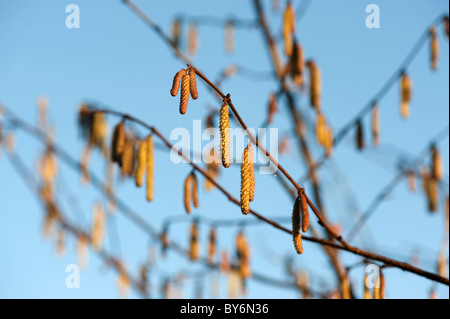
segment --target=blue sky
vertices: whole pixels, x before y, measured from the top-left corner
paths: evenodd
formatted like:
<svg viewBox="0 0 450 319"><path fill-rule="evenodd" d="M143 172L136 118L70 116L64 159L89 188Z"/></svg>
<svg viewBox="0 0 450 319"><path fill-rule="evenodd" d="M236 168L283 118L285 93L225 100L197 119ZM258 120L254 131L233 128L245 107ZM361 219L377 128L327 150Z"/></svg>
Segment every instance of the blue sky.
<svg viewBox="0 0 450 319"><path fill-rule="evenodd" d="M220 107L203 84L199 85L199 100L192 102L185 117L178 114L178 98L171 98L169 91L173 76L183 65L165 44L119 0L21 1L0 1L0 101L31 123L36 123L36 99L44 95L50 100L50 119L56 129L57 141L79 159L84 146L77 129L76 114L79 105L85 98L100 101L156 126L167 138L173 128L182 127L192 130L192 120L204 119L209 105ZM323 111L336 132L367 103L399 65L425 28L441 13L448 13L448 2L443 0L423 1L344 1L319 0L312 3L303 19L298 23L297 34L308 57L313 57L321 68L323 84ZM332 220L348 231L353 223L345 196L348 187L356 193L359 210L363 211L381 188L392 179L400 156L415 157L432 137L448 125L449 84L448 43L439 24L440 57L439 68L435 73L430 70L428 46L423 48L408 70L414 83L411 117L406 121L400 118L398 103L398 86L394 86L381 102L381 149L357 153L353 145L353 134L348 135L321 171L325 206ZM76 263L75 242L69 239L67 255L55 258L52 243L41 238L42 208L2 154L0 164L0 298L118 298L115 275L91 251L89 268L81 273L81 288L68 290L65 286L66 265ZM433 272L443 229L443 210L433 216L427 212L423 193L410 194L404 181L381 206L363 231L364 236L355 241L355 245L407 261L412 251L420 251L422 267ZM293 256L297 268L311 271L312 280L323 280L328 287L333 286L334 278L320 247L305 242L305 254L295 257L290 236L264 225L246 229L252 248L252 264L255 271L284 279L283 257ZM225 66L236 63L257 71L270 71L271 65L261 32L256 29L236 29L235 34L236 51L233 55L224 52L222 28L199 25L200 47L193 61L210 79L216 79ZM158 230L166 217L183 214L182 182L191 170L187 165L171 163L167 151L156 155L155 202L146 204L143 190L137 190L131 182L118 184L118 194ZM176 15L255 18L251 1L135 1L164 31L169 31L171 22ZM248 125L256 127L264 120L268 95L279 87L275 81L264 79L257 81L238 76L223 83L222 90L232 94L233 102ZM146 258L149 239L119 213L112 217L109 235L120 242L120 246L108 244L106 248L126 259L130 271L136 273L138 265ZM256 197L253 208L265 216L290 217L292 202L272 176L258 175L256 179ZM431 285L429 281L412 274L389 268L386 272L388 298L426 298ZM81 186L79 175L60 163L60 167L64 180L81 205L83 216L67 213L75 222L85 226L90 221L93 202L103 200L90 186ZM241 216L240 210L217 191L200 193L201 208L193 213L214 218L253 218ZM160 259L152 277L154 285L181 270L200 271L201 267L170 254L166 260ZM17 135L17 151L32 171L43 146L20 131ZM249 298L296 298L298 293L249 281ZM302 176L305 170L296 142L292 140L290 156L279 160L293 176ZM232 166L219 180L234 195L239 196L239 169ZM381 29L367 29L365 6L371 2L380 6ZM80 7L80 29L67 29L65 8L72 2ZM283 134L291 129L287 106L282 102L274 125ZM219 229L219 247L232 248L237 229ZM188 223L173 226L173 238L187 247ZM272 30L279 28L281 14L270 13L269 1L264 1ZM103 177L105 166L99 155L94 154L91 160L92 169ZM359 294L362 286L363 269L350 272ZM448 138L439 144L447 172L448 166ZM347 266L360 259L344 252L340 257ZM298 103L306 115L313 118L313 114L305 98ZM187 281L184 297L193 297L194 285ZM439 297L448 298L448 287L437 285ZM202 244L206 247L207 227L202 227ZM222 278L222 297L226 297L226 280ZM312 142L315 156L321 155L320 148ZM208 296L209 280L205 280L205 295ZM118 119L109 117L110 129ZM345 176L345 182L337 181L337 176ZM293 0L295 8L301 2Z"/></svg>

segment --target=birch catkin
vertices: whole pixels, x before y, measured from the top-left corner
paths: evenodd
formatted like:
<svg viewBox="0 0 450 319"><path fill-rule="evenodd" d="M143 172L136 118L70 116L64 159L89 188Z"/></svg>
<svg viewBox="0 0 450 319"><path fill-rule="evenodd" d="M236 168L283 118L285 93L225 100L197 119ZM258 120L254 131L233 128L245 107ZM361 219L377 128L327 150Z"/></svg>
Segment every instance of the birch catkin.
<svg viewBox="0 0 450 319"><path fill-rule="evenodd" d="M295 40L294 39L293 48L293 52L292 54L290 63L291 67L291 74L292 78L297 86L299 87L303 85L303 76L305 65L304 55L302 46Z"/></svg>
<svg viewBox="0 0 450 319"><path fill-rule="evenodd" d="M191 173L192 177L192 201L194 205L195 208L199 208L199 204L198 185L198 180L194 172Z"/></svg>
<svg viewBox="0 0 450 319"><path fill-rule="evenodd" d="M229 109L227 103L223 103L220 110L220 118L219 125L221 137L221 143L222 163L223 167L228 168L230 165L230 139L229 116Z"/></svg>
<svg viewBox="0 0 450 319"><path fill-rule="evenodd" d="M245 216L249 213L250 191L251 184L250 180L249 169L249 147L247 146L244 150L242 162L241 167L241 182L240 201L241 211Z"/></svg>
<svg viewBox="0 0 450 319"><path fill-rule="evenodd" d="M292 40L292 34L295 33L295 12L290 1L289 1L284 12L283 19L283 34L285 42L285 52L287 56L291 56L293 47Z"/></svg>
<svg viewBox="0 0 450 319"><path fill-rule="evenodd" d="M146 195L147 201L152 201L154 196L154 149L153 138L151 134L147 137L146 143L147 149L147 154L146 158L147 162L146 166L147 170L146 183Z"/></svg>
<svg viewBox="0 0 450 319"><path fill-rule="evenodd" d="M191 213L191 208L190 204L191 200L191 182L192 176L191 174L187 176L184 183L184 204L186 212L189 214Z"/></svg>
<svg viewBox="0 0 450 319"><path fill-rule="evenodd" d="M179 89L181 80L184 75L186 74L186 70L184 69L182 69L176 73L173 79L173 82L172 87L170 91L171 94L174 98L178 93Z"/></svg>
<svg viewBox="0 0 450 319"><path fill-rule="evenodd" d="M269 98L268 111L267 123L270 124L273 122L274 115L277 113L278 109L277 105L276 94L272 93L271 93Z"/></svg>
<svg viewBox="0 0 450 319"><path fill-rule="evenodd" d="M113 133L111 149L111 161L119 163L120 166L121 164L121 159L122 155L125 145L126 134L125 133L125 125L124 121L121 121L120 123L115 126Z"/></svg>
<svg viewBox="0 0 450 319"><path fill-rule="evenodd" d="M301 201L300 197L298 197L295 202L292 214L292 230L294 246L298 254L302 254L303 252L302 240L301 231Z"/></svg>
<svg viewBox="0 0 450 319"><path fill-rule="evenodd" d="M403 71L401 75L401 114L403 118L405 118L409 117L409 116L410 110L409 112L411 98L412 94L412 82L409 76Z"/></svg>
<svg viewBox="0 0 450 319"><path fill-rule="evenodd" d="M133 172L134 152L134 146L132 141L128 140L127 140L125 144L124 150L122 156L122 162L121 173L122 177L128 176L132 176Z"/></svg>
<svg viewBox="0 0 450 319"><path fill-rule="evenodd" d="M307 62L307 66L309 70L310 84L310 102L312 106L316 108L316 110L320 110L321 104L321 74L319 69L317 65L314 61L310 60Z"/></svg>
<svg viewBox="0 0 450 319"><path fill-rule="evenodd" d="M437 35L437 30L435 26L432 26L429 31L430 35L430 49L431 67L434 71L435 70L437 69L439 54L439 43Z"/></svg>
<svg viewBox="0 0 450 319"><path fill-rule="evenodd" d="M307 232L309 227L309 215L308 204L305 192L304 193L304 189L303 188L300 192L299 196L300 198L301 218L301 222L302 230L303 232Z"/></svg>
<svg viewBox="0 0 450 319"><path fill-rule="evenodd" d="M191 226L190 233L190 237L189 256L190 260L193 261L197 260L199 257L199 250L198 231L198 226L196 222L193 222Z"/></svg>
<svg viewBox="0 0 450 319"><path fill-rule="evenodd" d="M187 110L189 98L190 90L190 75L185 73L182 77L181 84L180 104L180 105L179 109L181 114L185 114Z"/></svg>
<svg viewBox="0 0 450 319"><path fill-rule="evenodd" d="M141 187L143 183L144 176L147 165L147 152L148 154L147 145L147 140L141 140L139 144L137 160L137 164L135 176L135 183L137 187Z"/></svg>
<svg viewBox="0 0 450 319"><path fill-rule="evenodd" d="M210 229L208 244L208 254L207 261L209 264L213 264L216 251L216 230L214 227Z"/></svg>
<svg viewBox="0 0 450 319"><path fill-rule="evenodd" d="M442 180L444 174L443 169L443 164L441 156L438 149L436 145L432 145L431 149L432 157L432 177L437 180Z"/></svg>
<svg viewBox="0 0 450 319"><path fill-rule="evenodd" d="M191 96L194 100L198 98L197 84L196 79L196 75L195 70L194 68L190 68L189 71L189 82L190 92Z"/></svg>
<svg viewBox="0 0 450 319"><path fill-rule="evenodd" d="M248 173L250 181L249 194L249 200L251 203L254 199L255 193L255 180L254 169L253 152L253 148L252 143L249 143L247 147L248 147Z"/></svg>

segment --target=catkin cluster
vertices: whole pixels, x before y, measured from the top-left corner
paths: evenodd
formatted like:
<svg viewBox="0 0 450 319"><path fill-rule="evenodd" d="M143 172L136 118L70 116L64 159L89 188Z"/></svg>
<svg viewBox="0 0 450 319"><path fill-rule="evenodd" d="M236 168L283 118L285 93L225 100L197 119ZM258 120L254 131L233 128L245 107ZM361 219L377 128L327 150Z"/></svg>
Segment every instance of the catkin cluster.
<svg viewBox="0 0 450 319"><path fill-rule="evenodd" d="M292 230L294 246L298 254L302 254L303 252L302 237L301 232L307 232L309 227L309 212L307 199L305 194L304 189L301 189L297 198L294 204L292 216Z"/></svg>
<svg viewBox="0 0 450 319"><path fill-rule="evenodd" d="M249 203L254 200L255 183L254 176L253 150L252 144L250 142L244 150L242 162L241 167L241 183L240 200L241 212L246 215L250 212Z"/></svg>
<svg viewBox="0 0 450 319"><path fill-rule="evenodd" d="M187 110L189 99L189 93L194 100L198 98L198 95L196 79L195 69L189 66L187 70L182 69L175 74L173 81L172 87L170 91L171 95L175 97L178 93L181 85L180 102L179 110L181 114L185 114Z"/></svg>
<svg viewBox="0 0 450 319"><path fill-rule="evenodd" d="M198 191L198 181L196 176L194 172L190 173L185 180L184 185L184 203L185 209L188 214L191 212L191 200L194 205L195 209L199 207Z"/></svg>

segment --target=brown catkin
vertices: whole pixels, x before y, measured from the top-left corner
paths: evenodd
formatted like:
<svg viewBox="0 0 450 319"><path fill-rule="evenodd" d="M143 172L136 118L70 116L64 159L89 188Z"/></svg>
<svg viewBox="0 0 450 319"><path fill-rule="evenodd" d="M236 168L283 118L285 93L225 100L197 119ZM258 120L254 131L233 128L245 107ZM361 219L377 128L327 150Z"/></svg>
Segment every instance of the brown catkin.
<svg viewBox="0 0 450 319"><path fill-rule="evenodd" d="M220 110L220 117L219 124L221 140L221 147L222 163L223 167L227 168L230 167L230 138L229 115L229 109L227 103L223 103Z"/></svg>
<svg viewBox="0 0 450 319"><path fill-rule="evenodd" d="M401 77L401 84L400 82L401 88L401 114L403 118L405 118L409 117L410 111L409 112L412 93L412 82L409 76L404 72L402 72Z"/></svg>
<svg viewBox="0 0 450 319"><path fill-rule="evenodd" d="M320 110L321 104L321 75L320 70L316 63L314 61L310 60L307 62L307 66L309 70L310 99L310 103L316 110Z"/></svg>
<svg viewBox="0 0 450 319"><path fill-rule="evenodd" d="M365 148L364 131L363 122L360 120L359 119L356 125L357 126L356 131L356 143L357 149L361 151L362 150Z"/></svg>
<svg viewBox="0 0 450 319"><path fill-rule="evenodd" d="M171 30L172 34L172 39L176 46L179 47L180 43L181 29L181 23L180 19L175 19L172 24Z"/></svg>
<svg viewBox="0 0 450 319"><path fill-rule="evenodd" d="M135 183L137 187L141 187L143 183L144 177L145 172L147 164L147 140L141 140L139 144L137 160L137 164L135 176Z"/></svg>
<svg viewBox="0 0 450 319"><path fill-rule="evenodd" d="M184 69L182 69L176 73L173 79L173 82L172 87L170 91L171 94L174 98L178 93L179 89L181 80L184 75L186 74L186 70Z"/></svg>
<svg viewBox="0 0 450 319"><path fill-rule="evenodd" d="M198 47L199 43L198 36L197 28L196 24L192 23L193 24L190 24L188 32L188 51L190 55L194 56L197 52Z"/></svg>
<svg viewBox="0 0 450 319"><path fill-rule="evenodd" d="M429 31L430 35L430 59L432 71L437 69L439 54L439 41L437 35L437 30L435 26L432 26Z"/></svg>
<svg viewBox="0 0 450 319"><path fill-rule="evenodd" d="M194 67L189 69L190 81L189 83L191 96L195 101L198 97L197 84L196 79L196 75Z"/></svg>
<svg viewBox="0 0 450 319"><path fill-rule="evenodd" d="M304 55L302 46L295 39L294 41L293 48L293 52L291 58L290 64L291 68L291 75L295 83L300 88L303 84L303 76L305 65Z"/></svg>
<svg viewBox="0 0 450 319"><path fill-rule="evenodd" d="M189 257L191 261L195 261L198 260L199 256L199 249L198 230L198 226L196 222L195 222L191 224L190 233L190 240L189 253Z"/></svg>
<svg viewBox="0 0 450 319"><path fill-rule="evenodd" d="M184 206L187 213L190 214L191 212L191 206L190 206L192 194L191 196L191 182L192 176L190 173L186 178L184 184Z"/></svg>
<svg viewBox="0 0 450 319"><path fill-rule="evenodd" d="M120 123L115 126L113 133L111 149L111 161L119 163L120 166L121 164L122 154L124 150L125 144L126 135L125 132L125 125L124 121L121 121Z"/></svg>
<svg viewBox="0 0 450 319"><path fill-rule="evenodd" d="M192 201L194 205L195 208L199 208L199 204L198 185L198 180L194 172L191 173L192 178L191 181L192 185L191 189L192 193Z"/></svg>
<svg viewBox="0 0 450 319"><path fill-rule="evenodd" d="M302 240L301 231L301 201L300 197L298 197L295 202L292 214L292 230L294 246L298 254L302 254L303 252Z"/></svg>
<svg viewBox="0 0 450 319"><path fill-rule="evenodd" d="M300 199L301 217L301 222L302 230L303 232L307 232L309 227L309 215L308 204L307 200L306 195L303 188L303 190L301 190L299 195Z"/></svg>
<svg viewBox="0 0 450 319"><path fill-rule="evenodd" d="M326 128L326 132L325 136L324 145L326 152L326 156L329 157L332 155L334 144L334 136L333 129L329 126L327 124Z"/></svg>
<svg viewBox="0 0 450 319"><path fill-rule="evenodd" d="M214 227L210 229L208 244L208 254L207 261L209 264L213 264L214 262L214 258L216 251L216 230Z"/></svg>
<svg viewBox="0 0 450 319"><path fill-rule="evenodd" d="M131 140L127 140L125 144L124 150L122 156L122 162L121 173L122 177L128 176L132 176L133 172L134 151L134 146L132 141Z"/></svg>
<svg viewBox="0 0 450 319"><path fill-rule="evenodd" d="M147 154L146 158L147 162L146 167L147 165L146 188L146 195L147 201L152 201L154 196L154 148L153 139L152 135L148 135L147 140Z"/></svg>
<svg viewBox="0 0 450 319"><path fill-rule="evenodd" d="M254 199L255 193L255 181L254 168L253 151L253 147L251 143L249 143L247 147L248 147L248 173L250 181L249 196L249 200L251 203Z"/></svg>
<svg viewBox="0 0 450 319"><path fill-rule="evenodd" d="M379 146L380 142L380 133L379 114L379 108L377 104L373 102L372 109L371 119L372 127L372 139L373 145L378 146Z"/></svg>
<svg viewBox="0 0 450 319"><path fill-rule="evenodd" d="M385 277L382 271L380 271L380 299L384 299L386 298L386 294L385 292L386 288Z"/></svg>
<svg viewBox="0 0 450 319"><path fill-rule="evenodd" d="M249 213L250 191L250 187L249 164L249 150L248 145L244 150L242 162L241 167L241 182L240 201L241 211L245 216Z"/></svg>
<svg viewBox="0 0 450 319"><path fill-rule="evenodd" d="M189 98L190 90L190 74L186 74L182 76L181 85L180 105L179 109L181 114L185 114L187 110Z"/></svg>
<svg viewBox="0 0 450 319"><path fill-rule="evenodd" d="M449 17L447 16L446 15L443 19L443 25L444 29L447 39L449 39Z"/></svg>

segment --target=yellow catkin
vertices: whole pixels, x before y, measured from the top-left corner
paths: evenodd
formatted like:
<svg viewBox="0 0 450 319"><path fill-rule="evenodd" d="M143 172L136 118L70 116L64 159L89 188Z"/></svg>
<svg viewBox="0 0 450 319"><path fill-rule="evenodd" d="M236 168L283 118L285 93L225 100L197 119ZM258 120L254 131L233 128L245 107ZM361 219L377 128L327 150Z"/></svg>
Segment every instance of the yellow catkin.
<svg viewBox="0 0 450 319"><path fill-rule="evenodd" d="M190 55L194 56L197 52L199 44L198 33L196 23L195 25L194 23L189 26L188 35L188 51Z"/></svg>
<svg viewBox="0 0 450 319"><path fill-rule="evenodd" d="M301 229L301 199L298 197L295 202L292 214L292 230L294 246L298 254L302 254L303 252L302 240Z"/></svg>
<svg viewBox="0 0 450 319"><path fill-rule="evenodd" d="M438 210L439 196L439 181L433 178L428 178L428 187L427 185L428 191L428 207L430 212L435 212Z"/></svg>
<svg viewBox="0 0 450 319"><path fill-rule="evenodd" d="M189 257L191 261L195 261L198 260L200 251L199 242L198 226L196 222L195 222L191 224L190 235L190 240L189 253Z"/></svg>
<svg viewBox="0 0 450 319"><path fill-rule="evenodd" d="M182 69L176 73L173 79L172 87L170 91L170 94L175 97L178 93L182 77L186 74L186 70L184 69Z"/></svg>
<svg viewBox="0 0 450 319"><path fill-rule="evenodd" d="M334 144L334 136L333 129L329 126L327 125L325 130L325 134L324 145L326 152L326 156L329 157L332 155Z"/></svg>
<svg viewBox="0 0 450 319"><path fill-rule="evenodd" d="M220 117L219 124L221 140L221 147L222 163L223 167L227 168L230 167L230 138L229 115L229 109L227 103L223 103L220 110Z"/></svg>
<svg viewBox="0 0 450 319"><path fill-rule="evenodd" d="M141 187L143 185L144 175L146 170L147 162L147 140L141 140L139 144L138 150L137 163L135 177L135 183L137 187Z"/></svg>
<svg viewBox="0 0 450 319"><path fill-rule="evenodd" d="M255 179L254 168L253 151L253 147L251 143L249 143L247 147L248 147L248 156L249 160L248 167L248 172L250 181L249 196L249 200L250 202L254 201L255 193Z"/></svg>
<svg viewBox="0 0 450 319"><path fill-rule="evenodd" d="M192 178L191 179L192 201L193 203L195 208L199 208L199 202L198 185L198 181L197 177L193 171L191 174Z"/></svg>
<svg viewBox="0 0 450 319"><path fill-rule="evenodd" d="M41 160L41 175L44 182L45 183L52 183L54 180L57 174L58 168L56 157L54 155L50 150L46 150Z"/></svg>
<svg viewBox="0 0 450 319"><path fill-rule="evenodd" d="M380 142L380 132L379 113L379 108L377 104L373 102L372 109L371 119L372 127L372 141L374 146L379 146Z"/></svg>
<svg viewBox="0 0 450 319"><path fill-rule="evenodd" d="M409 117L410 111L410 104L412 96L412 82L409 76L404 72L402 72L401 77L400 83L401 89L401 114L403 118L405 118Z"/></svg>
<svg viewBox="0 0 450 319"><path fill-rule="evenodd" d="M125 145L126 136L125 131L125 125L124 121L121 121L120 123L115 126L113 133L111 149L111 160L120 164L121 166L121 159L122 155Z"/></svg>
<svg viewBox="0 0 450 319"><path fill-rule="evenodd" d="M190 206L191 200L191 182L192 176L190 173L185 180L184 185L184 206L187 213L190 214L191 212L191 204Z"/></svg>
<svg viewBox="0 0 450 319"><path fill-rule="evenodd" d="M360 120L359 119L356 125L356 145L358 150L362 151L365 147L364 131L363 122Z"/></svg>
<svg viewBox="0 0 450 319"><path fill-rule="evenodd" d="M267 123L270 124L273 122L274 115L277 113L278 109L276 95L277 94L271 93L269 98L268 111Z"/></svg>
<svg viewBox="0 0 450 319"><path fill-rule="evenodd" d="M341 295L342 299L351 299L350 284L349 279L347 274L345 274L342 280L341 285Z"/></svg>
<svg viewBox="0 0 450 319"><path fill-rule="evenodd" d="M302 232L307 232L309 227L309 212L307 199L304 190L302 190L299 195L300 199L301 217Z"/></svg>
<svg viewBox="0 0 450 319"><path fill-rule="evenodd" d="M121 173L122 177L129 176L133 176L134 152L134 148L133 141L129 140L127 140L125 144L124 150L122 156L122 160Z"/></svg>
<svg viewBox="0 0 450 319"><path fill-rule="evenodd" d="M437 30L435 26L432 26L429 31L430 35L430 55L431 69L436 70L438 65L439 51L439 41L437 35Z"/></svg>
<svg viewBox="0 0 450 319"><path fill-rule="evenodd" d="M234 21L232 20L228 20L225 26L225 48L228 53L229 53L233 52L235 47L234 42Z"/></svg>
<svg viewBox="0 0 450 319"><path fill-rule="evenodd" d="M190 90L190 74L186 74L182 76L181 85L180 105L179 109L181 114L185 114L187 110L189 98Z"/></svg>
<svg viewBox="0 0 450 319"><path fill-rule="evenodd" d="M91 240L92 246L96 251L100 251L102 247L103 236L104 230L104 214L102 206L98 204L97 203L94 207L93 214L93 219L91 233Z"/></svg>
<svg viewBox="0 0 450 319"><path fill-rule="evenodd" d="M214 151L214 147L213 149L212 147L209 153L209 157L207 162L206 171L209 177L210 176L214 181L220 174L220 169L219 171L221 160L218 156ZM206 178L204 186L206 191L211 191L215 186L213 182Z"/></svg>
<svg viewBox="0 0 450 319"><path fill-rule="evenodd" d="M431 147L432 159L432 176L433 178L438 180L442 180L444 173L443 168L443 164L441 156L438 149L435 144Z"/></svg>
<svg viewBox="0 0 450 319"><path fill-rule="evenodd" d="M303 84L303 76L305 65L304 55L302 46L295 40L294 39L293 48L293 52L291 58L290 64L291 68L291 75L293 79L295 84L300 88Z"/></svg>
<svg viewBox="0 0 450 319"><path fill-rule="evenodd" d="M190 92L191 96L194 100L198 98L198 93L197 86L195 69L194 68L190 68L189 71L190 78L189 76L190 83L189 81Z"/></svg>
<svg viewBox="0 0 450 319"><path fill-rule="evenodd" d="M247 146L244 151L243 156L241 167L241 183L240 200L241 212L246 215L249 213L250 191L250 187L249 164L249 150L248 146Z"/></svg>
<svg viewBox="0 0 450 319"><path fill-rule="evenodd" d="M292 42L292 36L294 32L295 34L295 12L290 1L289 1L284 12L283 19L283 32L285 43L285 52L287 56L291 56L293 47Z"/></svg>
<svg viewBox="0 0 450 319"><path fill-rule="evenodd" d="M383 273L383 272L380 271L380 299L386 299L386 286L385 277Z"/></svg>
<svg viewBox="0 0 450 319"><path fill-rule="evenodd" d="M208 254L207 261L209 264L213 264L214 262L214 258L216 251L216 230L214 227L210 229L208 244Z"/></svg>
<svg viewBox="0 0 450 319"><path fill-rule="evenodd" d="M148 135L147 140L147 154L146 158L147 162L146 167L147 165L146 188L146 197L147 201L152 201L154 196L154 146L153 139L152 135Z"/></svg>
<svg viewBox="0 0 450 319"><path fill-rule="evenodd" d="M310 60L307 62L307 66L309 71L310 99L310 103L316 110L320 110L321 104L321 75L320 70L316 63L314 61Z"/></svg>
<svg viewBox="0 0 450 319"><path fill-rule="evenodd" d="M324 115L319 111L318 113L317 111L316 124L315 130L317 143L321 145L325 145L326 138L325 133L326 135L326 120Z"/></svg>

